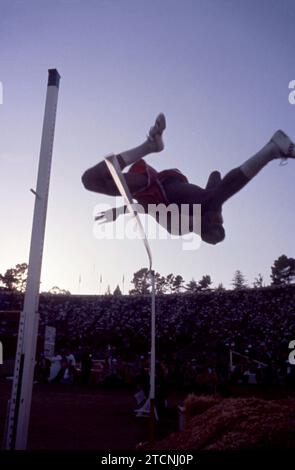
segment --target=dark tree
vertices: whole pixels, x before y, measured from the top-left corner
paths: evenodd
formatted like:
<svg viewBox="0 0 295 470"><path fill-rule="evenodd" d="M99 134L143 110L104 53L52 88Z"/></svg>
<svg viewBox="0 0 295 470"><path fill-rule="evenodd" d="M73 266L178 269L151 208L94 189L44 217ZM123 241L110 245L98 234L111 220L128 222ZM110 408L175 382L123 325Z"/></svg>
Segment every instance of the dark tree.
<svg viewBox="0 0 295 470"><path fill-rule="evenodd" d="M122 295L121 289L120 288L118 284L113 293L113 295L119 296Z"/></svg>
<svg viewBox="0 0 295 470"><path fill-rule="evenodd" d="M204 275L200 281L198 283L198 290L201 291L206 291L210 290L210 285L211 287L212 281L210 275Z"/></svg>
<svg viewBox="0 0 295 470"><path fill-rule="evenodd" d="M216 289L215 290L219 292L222 292L226 290L223 285L222 283L219 283Z"/></svg>
<svg viewBox="0 0 295 470"><path fill-rule="evenodd" d="M16 290L14 286L15 286L16 280L14 269L9 269L4 273L6 274L2 275L0 273L0 280L5 289L6 289L10 291Z"/></svg>
<svg viewBox="0 0 295 470"><path fill-rule="evenodd" d="M134 287L128 292L132 295L141 295L148 294L150 291L150 279L148 274L148 270L147 268L143 268L133 274L133 278L131 282Z"/></svg>
<svg viewBox="0 0 295 470"><path fill-rule="evenodd" d="M172 292L178 293L182 291L184 284L184 280L182 276L181 275L177 275L174 279L173 281L172 288Z"/></svg>
<svg viewBox="0 0 295 470"><path fill-rule="evenodd" d="M193 279L187 283L185 287L186 291L190 293L193 293L198 291L198 286L197 282Z"/></svg>
<svg viewBox="0 0 295 470"><path fill-rule="evenodd" d="M16 264L15 268L7 269L4 275L0 275L0 281L6 290L12 291L25 292L26 287L27 273L28 266L26 263Z"/></svg>
<svg viewBox="0 0 295 470"><path fill-rule="evenodd" d="M255 279L253 283L253 287L256 288L262 288L263 286L263 277L260 272L257 277Z"/></svg>
<svg viewBox="0 0 295 470"><path fill-rule="evenodd" d="M169 289L169 293L172 293L173 291L173 287L175 279L174 275L171 273L166 276L166 287L168 291Z"/></svg>
<svg viewBox="0 0 295 470"><path fill-rule="evenodd" d="M61 289L57 286L53 286L49 291L48 293L58 295L58 294L61 295L71 295L70 291L63 289Z"/></svg>
<svg viewBox="0 0 295 470"><path fill-rule="evenodd" d="M271 268L271 273L272 285L287 285L292 283L295 279L295 258L289 258L285 255L281 255L278 259L275 260L273 265Z"/></svg>
<svg viewBox="0 0 295 470"><path fill-rule="evenodd" d="M246 280L244 276L240 270L237 270L234 275L234 277L232 283L234 290L236 290L243 289L248 287L247 284Z"/></svg>
<svg viewBox="0 0 295 470"><path fill-rule="evenodd" d="M167 279L163 276L161 276L157 271L155 274L155 290L156 294L164 294L167 290Z"/></svg>

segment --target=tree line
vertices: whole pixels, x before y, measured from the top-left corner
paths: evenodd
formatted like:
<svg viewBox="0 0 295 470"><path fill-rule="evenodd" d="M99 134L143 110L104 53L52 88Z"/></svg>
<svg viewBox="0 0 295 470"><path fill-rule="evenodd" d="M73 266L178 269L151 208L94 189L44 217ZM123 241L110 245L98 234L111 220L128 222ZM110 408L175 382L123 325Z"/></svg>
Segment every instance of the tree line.
<svg viewBox="0 0 295 470"><path fill-rule="evenodd" d="M168 274L166 277L157 272L155 274L155 289L157 294L190 293L204 292L213 290L211 278L209 274L203 275L200 280L191 279L190 281L186 282L181 275ZM294 283L295 279L295 259L282 255L276 259L271 267L271 286L285 286ZM12 268L8 269L4 274L0 274L0 290L12 292L25 292L28 266L26 263L21 263ZM129 295L142 295L149 294L151 287L151 280L147 268L142 268L134 273L131 283L132 287L129 291ZM233 277L231 285L234 290L246 289L251 287L256 288L266 287L263 277L260 273L250 285L241 271L237 269ZM45 293L71 295L68 291L55 286ZM123 295L119 286L112 293L109 285L104 295ZM219 284L214 290L221 291L225 290L223 285Z"/></svg>

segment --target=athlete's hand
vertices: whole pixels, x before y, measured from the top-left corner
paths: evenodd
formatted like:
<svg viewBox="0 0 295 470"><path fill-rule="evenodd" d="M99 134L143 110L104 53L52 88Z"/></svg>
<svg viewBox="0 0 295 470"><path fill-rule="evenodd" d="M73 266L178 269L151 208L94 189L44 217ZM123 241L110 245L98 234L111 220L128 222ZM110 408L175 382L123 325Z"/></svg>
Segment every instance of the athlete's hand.
<svg viewBox="0 0 295 470"><path fill-rule="evenodd" d="M99 213L95 216L95 221L99 222L98 223L98 224L102 224L106 223L113 222L116 220L119 215L119 212L116 207Z"/></svg>
<svg viewBox="0 0 295 470"><path fill-rule="evenodd" d="M117 207L100 212L96 215L94 220L98 222L98 224L103 224L111 222L113 222L122 214L129 214L129 212L127 208L127 206L120 206L122 207ZM136 213L145 213L145 212L144 208L139 204L136 203L132 204L133 208Z"/></svg>

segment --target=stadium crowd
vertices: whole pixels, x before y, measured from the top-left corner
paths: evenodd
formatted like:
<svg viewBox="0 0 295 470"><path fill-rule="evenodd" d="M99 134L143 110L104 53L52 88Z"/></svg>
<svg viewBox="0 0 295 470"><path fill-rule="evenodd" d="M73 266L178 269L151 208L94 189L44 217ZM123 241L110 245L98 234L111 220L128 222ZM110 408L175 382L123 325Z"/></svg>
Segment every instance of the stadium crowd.
<svg viewBox="0 0 295 470"><path fill-rule="evenodd" d="M157 373L160 382L175 386L180 385L190 390L196 389L205 392L225 388L228 383L240 384L245 383L272 385L295 384L294 366L289 365L289 342L295 339L295 285L287 286L189 294L158 295L156 301L157 323ZM83 381L88 382L93 363L97 380L112 383L126 383L139 382L145 387L147 380L150 334L150 296L91 296L41 295L40 304L39 350L41 354L45 325L55 326L57 332L56 349L68 372L69 382L74 382L73 363L68 367L65 357L72 355L79 365L78 369ZM5 292L0 292L0 310L21 310L23 295ZM5 338L17 337L15 323L10 324L8 315L0 318L0 337L5 344ZM230 350L235 351L232 355L232 364L229 363Z"/></svg>

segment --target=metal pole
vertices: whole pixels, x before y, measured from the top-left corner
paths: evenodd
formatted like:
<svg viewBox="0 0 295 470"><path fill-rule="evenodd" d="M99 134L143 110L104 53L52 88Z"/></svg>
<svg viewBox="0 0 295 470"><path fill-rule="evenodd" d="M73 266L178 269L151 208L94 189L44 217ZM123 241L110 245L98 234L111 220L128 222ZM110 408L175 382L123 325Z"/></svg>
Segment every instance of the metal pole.
<svg viewBox="0 0 295 470"><path fill-rule="evenodd" d="M230 365L229 369L230 367L230 372L232 372L233 368L233 354L231 349L230 352Z"/></svg>
<svg viewBox="0 0 295 470"><path fill-rule="evenodd" d="M32 191L35 196L35 202L30 250L27 283L23 309L20 318L18 340L13 383L7 427L6 444L6 449L25 449L27 445L27 439L32 395L39 316L38 310L39 306L39 295L45 228L53 145L60 76L56 69L49 69L48 82L40 152L37 185L36 191Z"/></svg>
<svg viewBox="0 0 295 470"><path fill-rule="evenodd" d="M105 162L118 189L124 199L130 213L135 217L149 260L149 273L151 277L151 303L151 344L150 367L150 394L149 398L150 404L150 441L154 441L155 437L155 358L155 284L155 279L154 272L152 269L152 255L148 241L141 221L137 213L132 204L133 199L120 167L118 160L114 154L111 154L105 157Z"/></svg>
<svg viewBox="0 0 295 470"><path fill-rule="evenodd" d="M150 368L150 441L152 444L155 440L155 382L156 372L155 368L156 364L155 339L156 337L155 324L156 326L155 319L155 274L154 270L150 270L151 280L151 345Z"/></svg>

